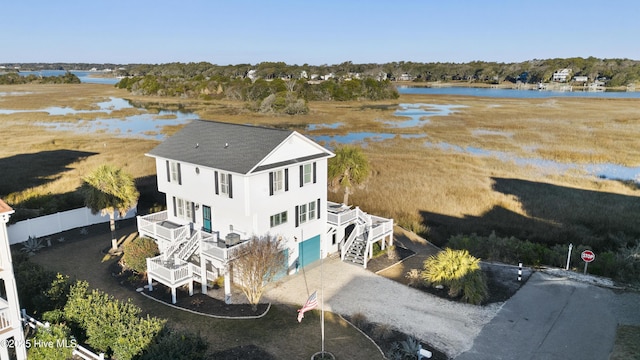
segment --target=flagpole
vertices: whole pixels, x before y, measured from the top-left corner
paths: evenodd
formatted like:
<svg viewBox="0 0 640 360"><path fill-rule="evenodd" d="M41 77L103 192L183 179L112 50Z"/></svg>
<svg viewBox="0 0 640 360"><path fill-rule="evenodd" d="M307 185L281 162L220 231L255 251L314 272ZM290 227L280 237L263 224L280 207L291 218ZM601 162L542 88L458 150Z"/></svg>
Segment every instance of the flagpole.
<svg viewBox="0 0 640 360"><path fill-rule="evenodd" d="M325 339L324 326L324 298L323 277L323 270L324 254L321 253L321 335L322 343L321 350L323 355L321 356L324 356L324 348L325 350L324 343Z"/></svg>

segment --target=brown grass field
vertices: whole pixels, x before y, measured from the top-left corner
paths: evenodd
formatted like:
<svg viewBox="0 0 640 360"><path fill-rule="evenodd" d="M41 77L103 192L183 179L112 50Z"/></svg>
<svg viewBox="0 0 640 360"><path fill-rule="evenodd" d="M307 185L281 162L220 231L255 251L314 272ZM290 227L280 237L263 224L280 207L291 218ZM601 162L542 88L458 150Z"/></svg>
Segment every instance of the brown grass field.
<svg viewBox="0 0 640 360"><path fill-rule="evenodd" d="M563 163L610 163L639 167L640 103L637 99L586 99L582 98L508 99L470 97L405 95L394 101L328 102L312 102L309 115L298 116L254 114L242 103L230 101L140 97L107 85L80 84L76 85L28 85L0 87L0 109L43 109L50 106L65 106L77 109L94 109L97 102L107 100L109 96L122 97L152 108L184 109L196 112L205 119L291 128L309 135L345 134L359 131L397 133L395 138L383 141L367 141L362 145L373 166L373 174L364 186L356 191L350 201L368 211L392 217L402 225L419 230L427 227L428 235L434 242L442 244L450 235L462 232L488 233L493 230L501 235L554 243L576 242L581 243L604 241L609 234L622 232L633 237L640 237L640 226L635 224L640 212L639 192L635 183L601 179L576 172L541 171L538 167L523 166L491 156L481 156L445 149L435 145L442 143L502 152L514 157L551 160ZM90 120L97 117L115 117L133 114L143 110L128 109L111 114L95 114L52 116L38 111L0 115L4 145L0 150L0 195L15 207L32 196L72 192L80 185L81 177L100 164L107 162L121 166L138 178L155 175L154 162L143 154L156 145L156 141L119 137L106 133L79 133L45 130L35 122ZM407 128L392 128L378 120L403 120L393 115L399 103L464 105L448 116L431 118L425 125ZM329 124L338 122L344 124L336 129L324 128L307 132L307 124ZM401 138L400 134L418 134L421 138ZM165 133L176 131L177 127L166 127ZM341 194L330 194L335 201L341 199Z"/></svg>

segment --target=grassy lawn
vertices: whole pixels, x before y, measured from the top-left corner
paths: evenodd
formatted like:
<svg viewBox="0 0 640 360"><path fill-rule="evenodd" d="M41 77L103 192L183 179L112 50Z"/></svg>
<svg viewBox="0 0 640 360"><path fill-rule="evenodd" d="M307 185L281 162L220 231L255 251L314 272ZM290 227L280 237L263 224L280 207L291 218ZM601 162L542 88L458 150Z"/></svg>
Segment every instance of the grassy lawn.
<svg viewBox="0 0 640 360"><path fill-rule="evenodd" d="M279 359L305 359L321 349L320 314L317 310L306 314L303 323L297 323L296 316L297 304L275 304L265 317L255 320L224 320L201 316L171 308L146 298L118 284L109 271L109 266L119 259L105 256L102 251L109 246L110 238L107 224L91 226L88 235L81 235L78 230L76 237L65 234L65 242L44 250L34 256L32 260L48 269L68 275L76 279L88 281L91 287L98 288L122 300L130 298L147 313L156 317L168 319L169 326L197 333L207 339L211 353L236 347L253 345L258 346ZM325 312L325 349L335 354L338 359L382 359L382 356L373 343L335 314ZM136 227L130 222L118 230L119 241L127 241L135 236Z"/></svg>
<svg viewBox="0 0 640 360"><path fill-rule="evenodd" d="M622 325L617 328L616 339L613 351L609 360L629 360L633 359L637 360L640 359L640 327L634 326Z"/></svg>

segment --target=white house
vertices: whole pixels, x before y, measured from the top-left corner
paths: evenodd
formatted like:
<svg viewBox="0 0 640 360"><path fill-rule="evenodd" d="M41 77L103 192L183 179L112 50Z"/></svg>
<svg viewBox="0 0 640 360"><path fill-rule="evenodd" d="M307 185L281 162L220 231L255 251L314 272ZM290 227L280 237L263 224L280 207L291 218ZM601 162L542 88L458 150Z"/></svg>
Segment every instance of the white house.
<svg viewBox="0 0 640 360"><path fill-rule="evenodd" d="M374 242L380 241L383 248L392 242L393 221L367 214L358 209L327 201L327 160L335 154L295 131L209 121L199 120L190 123L148 153L156 162L158 190L166 195L167 211L137 217L139 235L153 238L158 244L161 255L147 260L149 286L155 280L171 288L175 303L175 288L187 285L192 295L194 282L200 283L202 292L206 293L208 283L224 275L225 292L229 301L231 283L234 279L233 260L251 237L267 235L280 237L285 245L286 273L290 274L330 253L341 251L341 257L365 266Z"/></svg>
<svg viewBox="0 0 640 360"><path fill-rule="evenodd" d="M0 199L0 310L0 346L0 360L5 360L14 359L22 360L26 359L26 353L25 342L20 314L20 309L12 263L12 261L6 225L10 217L15 211Z"/></svg>
<svg viewBox="0 0 640 360"><path fill-rule="evenodd" d="M571 69L566 68L555 71L553 74L553 76L552 80L554 81L561 82L565 82L570 78L572 71Z"/></svg>

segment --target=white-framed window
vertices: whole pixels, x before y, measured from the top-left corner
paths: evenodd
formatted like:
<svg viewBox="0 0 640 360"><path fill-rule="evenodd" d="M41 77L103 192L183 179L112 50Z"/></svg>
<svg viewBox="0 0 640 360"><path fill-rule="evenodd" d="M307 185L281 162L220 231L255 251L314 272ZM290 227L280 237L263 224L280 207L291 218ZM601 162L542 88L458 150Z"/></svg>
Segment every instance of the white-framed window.
<svg viewBox="0 0 640 360"><path fill-rule="evenodd" d="M271 216L270 219L270 226L273 227L283 224L287 222L287 211L285 211Z"/></svg>
<svg viewBox="0 0 640 360"><path fill-rule="evenodd" d="M194 220L193 219L193 202L189 201L179 198L174 198L175 200L174 204L175 208L175 213L176 217L190 221Z"/></svg>
<svg viewBox="0 0 640 360"><path fill-rule="evenodd" d="M171 178L171 182L180 182L180 168L179 163L171 161L170 164Z"/></svg>
<svg viewBox="0 0 640 360"><path fill-rule="evenodd" d="M307 204L303 204L298 206L298 223L301 224L306 222L307 220Z"/></svg>
<svg viewBox="0 0 640 360"><path fill-rule="evenodd" d="M311 183L313 178L313 167L311 163L307 164L304 164L303 167L303 184Z"/></svg>
<svg viewBox="0 0 640 360"><path fill-rule="evenodd" d="M317 218L316 217L316 202L314 201L309 203L308 203L307 207L308 213L308 218L309 220Z"/></svg>
<svg viewBox="0 0 640 360"><path fill-rule="evenodd" d="M269 173L269 194L273 195L277 193L284 192L288 191L288 169L286 168L280 170L276 170Z"/></svg>
<svg viewBox="0 0 640 360"><path fill-rule="evenodd" d="M320 199L316 199L318 200L296 206L295 211L296 216L295 219L296 221L295 226L297 227L305 222L320 218L319 213Z"/></svg>
<svg viewBox="0 0 640 360"><path fill-rule="evenodd" d="M284 172L283 170L273 171L273 191L276 192L283 191L284 187Z"/></svg>
<svg viewBox="0 0 640 360"><path fill-rule="evenodd" d="M229 181L228 183L229 178L228 174L220 171L219 175L220 187L220 193L228 195L229 193Z"/></svg>

